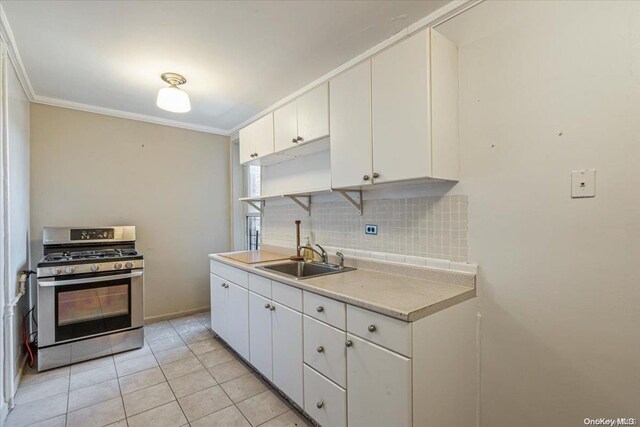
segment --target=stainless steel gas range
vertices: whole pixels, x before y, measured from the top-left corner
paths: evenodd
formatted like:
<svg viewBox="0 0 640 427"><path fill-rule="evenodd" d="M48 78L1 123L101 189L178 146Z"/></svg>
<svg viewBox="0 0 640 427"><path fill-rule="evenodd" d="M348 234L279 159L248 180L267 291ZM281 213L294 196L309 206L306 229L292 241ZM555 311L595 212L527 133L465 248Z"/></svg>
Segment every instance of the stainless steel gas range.
<svg viewBox="0 0 640 427"><path fill-rule="evenodd" d="M113 227L89 227L45 228L43 234L44 257L38 262L37 275L38 362L38 370L44 370L140 347L144 345L143 318L143 256L135 250L135 226L117 226Z"/></svg>

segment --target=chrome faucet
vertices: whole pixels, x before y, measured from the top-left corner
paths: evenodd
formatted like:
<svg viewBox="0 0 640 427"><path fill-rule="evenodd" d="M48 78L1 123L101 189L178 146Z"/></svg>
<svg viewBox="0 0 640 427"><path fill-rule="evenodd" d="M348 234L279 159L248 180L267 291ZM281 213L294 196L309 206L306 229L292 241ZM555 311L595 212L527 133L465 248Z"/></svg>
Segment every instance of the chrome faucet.
<svg viewBox="0 0 640 427"><path fill-rule="evenodd" d="M340 269L343 269L344 267L344 256L340 251L336 252L336 256L340 257L339 258L339 263Z"/></svg>
<svg viewBox="0 0 640 427"><path fill-rule="evenodd" d="M316 246L320 249L321 253L322 261L325 265L326 264L328 263L328 257L327 253L321 245L317 244L314 246Z"/></svg>
<svg viewBox="0 0 640 427"><path fill-rule="evenodd" d="M327 262L327 258L326 252L322 249L322 253L315 249L310 245L306 245L302 246L298 246L298 250L301 250L306 249L310 250L322 258L322 261L325 265Z"/></svg>

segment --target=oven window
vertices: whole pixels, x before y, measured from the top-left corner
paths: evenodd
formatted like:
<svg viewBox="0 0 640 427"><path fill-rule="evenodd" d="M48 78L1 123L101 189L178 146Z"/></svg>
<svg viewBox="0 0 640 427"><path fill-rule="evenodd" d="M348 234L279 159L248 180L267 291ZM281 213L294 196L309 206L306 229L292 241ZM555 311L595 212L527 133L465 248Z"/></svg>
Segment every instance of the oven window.
<svg viewBox="0 0 640 427"><path fill-rule="evenodd" d="M101 281L94 284L70 286L56 288L56 341L62 341L94 335L126 328L131 326L131 286L130 279L122 280Z"/></svg>

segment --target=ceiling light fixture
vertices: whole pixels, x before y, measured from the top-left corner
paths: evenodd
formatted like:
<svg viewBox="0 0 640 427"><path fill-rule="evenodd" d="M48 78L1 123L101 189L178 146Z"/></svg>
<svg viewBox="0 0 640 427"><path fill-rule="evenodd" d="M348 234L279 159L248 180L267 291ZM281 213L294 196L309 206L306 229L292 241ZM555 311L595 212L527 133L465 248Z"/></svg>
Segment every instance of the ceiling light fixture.
<svg viewBox="0 0 640 427"><path fill-rule="evenodd" d="M164 110L177 113L189 112L191 108L190 102L188 94L179 88L178 85L186 84L186 80L182 75L174 73L163 73L161 76L162 80L169 84L171 86L162 88L158 91L157 102L157 106Z"/></svg>

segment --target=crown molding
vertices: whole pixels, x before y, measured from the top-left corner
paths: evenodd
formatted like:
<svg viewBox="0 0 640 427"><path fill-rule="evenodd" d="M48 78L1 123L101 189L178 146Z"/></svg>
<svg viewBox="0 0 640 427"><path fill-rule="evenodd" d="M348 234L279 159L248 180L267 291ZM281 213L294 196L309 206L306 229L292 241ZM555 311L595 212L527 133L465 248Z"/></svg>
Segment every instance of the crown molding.
<svg viewBox="0 0 640 427"><path fill-rule="evenodd" d="M231 133L227 130L175 120L168 119L101 107L85 104L54 98L38 96L36 95L32 102L36 103L98 114L127 119L162 125L190 130L219 135L228 137Z"/></svg>
<svg viewBox="0 0 640 427"><path fill-rule="evenodd" d="M6 46L7 53L23 89L29 101L33 101L35 97L35 94L18 50L12 30L8 21L3 7L0 4L0 37Z"/></svg>
<svg viewBox="0 0 640 427"><path fill-rule="evenodd" d="M341 73L405 38L427 27L431 27L443 23L485 0L454 0L433 12L420 20L383 41L359 55L341 65L289 95L259 113L230 129L229 133L232 135L238 132L242 128L282 106L317 86L326 82Z"/></svg>

